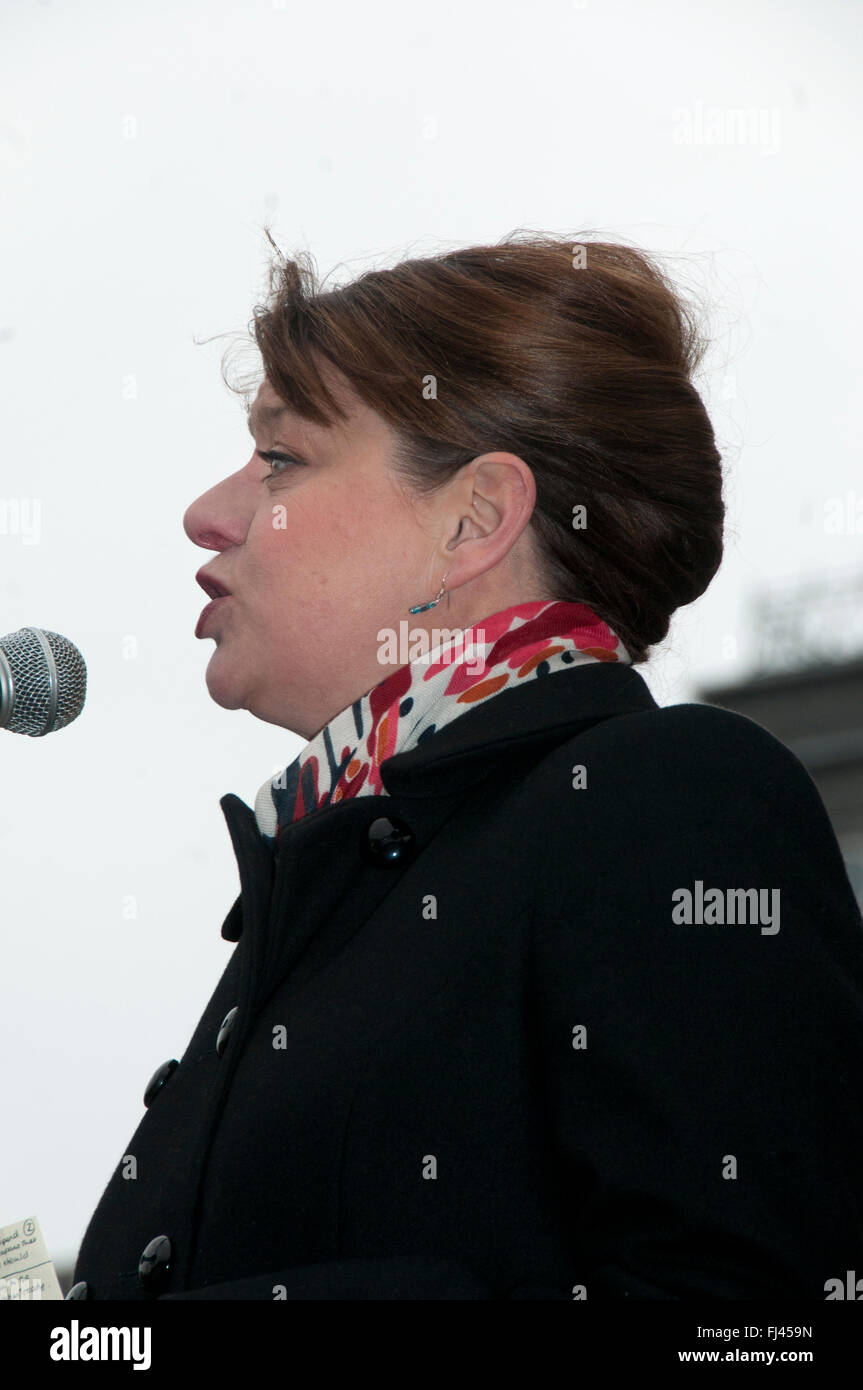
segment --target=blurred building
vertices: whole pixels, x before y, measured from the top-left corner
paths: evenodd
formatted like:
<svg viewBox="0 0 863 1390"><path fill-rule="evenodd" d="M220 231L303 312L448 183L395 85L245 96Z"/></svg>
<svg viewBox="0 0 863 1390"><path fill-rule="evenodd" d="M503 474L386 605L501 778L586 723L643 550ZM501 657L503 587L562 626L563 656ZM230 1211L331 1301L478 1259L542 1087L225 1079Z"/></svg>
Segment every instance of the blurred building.
<svg viewBox="0 0 863 1390"><path fill-rule="evenodd" d="M738 683L701 690L697 698L741 713L765 727L793 751L808 770L821 795L833 825L854 891L863 909L863 575L858 574L786 588L757 602L755 607L756 673Z"/></svg>

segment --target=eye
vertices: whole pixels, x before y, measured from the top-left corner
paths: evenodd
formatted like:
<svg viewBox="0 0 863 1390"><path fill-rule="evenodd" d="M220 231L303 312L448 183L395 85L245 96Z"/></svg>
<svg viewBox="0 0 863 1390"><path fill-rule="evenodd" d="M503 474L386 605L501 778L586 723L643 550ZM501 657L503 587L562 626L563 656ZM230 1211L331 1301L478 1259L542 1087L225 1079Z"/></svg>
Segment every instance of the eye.
<svg viewBox="0 0 863 1390"><path fill-rule="evenodd" d="M271 472L266 476L271 477L279 476L277 472L273 471L274 464L279 463L291 464L299 466L303 466L303 461L289 454L275 450L266 451L256 450L257 454L266 462L270 464Z"/></svg>

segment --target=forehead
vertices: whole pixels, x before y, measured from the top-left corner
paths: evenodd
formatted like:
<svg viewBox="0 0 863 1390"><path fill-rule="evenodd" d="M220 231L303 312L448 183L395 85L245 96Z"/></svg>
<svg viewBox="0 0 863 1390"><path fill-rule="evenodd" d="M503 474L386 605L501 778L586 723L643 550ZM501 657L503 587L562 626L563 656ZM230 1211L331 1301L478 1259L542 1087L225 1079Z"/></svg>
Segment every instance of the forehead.
<svg viewBox="0 0 863 1390"><path fill-rule="evenodd" d="M266 377L261 383L247 411L250 432L254 433L272 426L280 426L301 434L308 440L322 441L342 432L349 433L354 440L359 432L375 434L386 433L386 427L378 415L360 400L346 382L330 373L326 373L325 380L337 401L348 413L347 421L335 420L332 426L322 426L296 413L278 394Z"/></svg>
<svg viewBox="0 0 863 1390"><path fill-rule="evenodd" d="M282 420L287 423L301 423L300 418L277 394L268 381L264 381L260 385L254 398L246 407L250 428L254 430Z"/></svg>
<svg viewBox="0 0 863 1390"><path fill-rule="evenodd" d="M252 403L253 406L257 405L264 409L275 407L280 407L285 404L278 395L269 381L265 378L260 384L254 397Z"/></svg>
<svg viewBox="0 0 863 1390"><path fill-rule="evenodd" d="M268 379L264 377L251 404L247 409L251 424L268 425L277 421L292 426L298 426L310 431L317 431L324 428L296 413L279 395ZM333 372L325 370L319 363L318 369L324 377L325 384L334 395L341 406L352 413L359 402L352 398L352 394L345 383L335 378Z"/></svg>

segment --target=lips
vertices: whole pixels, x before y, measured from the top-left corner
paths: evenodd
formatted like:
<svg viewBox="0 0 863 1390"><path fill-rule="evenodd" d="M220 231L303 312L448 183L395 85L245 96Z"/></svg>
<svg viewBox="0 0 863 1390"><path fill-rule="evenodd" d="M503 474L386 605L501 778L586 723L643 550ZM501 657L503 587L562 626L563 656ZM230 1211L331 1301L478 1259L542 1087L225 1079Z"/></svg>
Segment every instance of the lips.
<svg viewBox="0 0 863 1390"><path fill-rule="evenodd" d="M202 569L196 574L196 580L211 600L202 611L198 619L195 631L196 637L201 637L211 614L218 608L221 600L231 595L224 583Z"/></svg>
<svg viewBox="0 0 863 1390"><path fill-rule="evenodd" d="M202 569L197 573L196 578L197 582L211 599L227 596L231 593L226 586L219 580Z"/></svg>

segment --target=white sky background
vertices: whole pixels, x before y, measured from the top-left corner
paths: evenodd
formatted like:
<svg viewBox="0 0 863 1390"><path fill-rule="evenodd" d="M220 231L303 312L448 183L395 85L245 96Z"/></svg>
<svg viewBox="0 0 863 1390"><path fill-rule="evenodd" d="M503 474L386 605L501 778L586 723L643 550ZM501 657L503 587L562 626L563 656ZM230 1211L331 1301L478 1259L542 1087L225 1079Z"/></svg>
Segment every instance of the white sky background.
<svg viewBox="0 0 863 1390"><path fill-rule="evenodd" d="M642 672L661 705L692 698L700 684L743 676L753 655L746 603L759 584L863 564L863 532L826 530L825 505L850 491L861 506L860 13L854 3L763 0L539 3L509 7L483 0L418 7L382 0L359 6L208 0L46 3L5 0L0 13L0 196L2 203L0 330L0 497L40 500L41 535L0 534L4 633L35 624L68 634L88 661L88 704L77 723L42 741L2 734L0 997L0 1225L37 1213L54 1259L71 1259L102 1191L143 1114L142 1091L158 1064L182 1053L233 948L218 933L239 881L218 797L232 790L251 804L261 782L300 751L301 738L210 701L203 677L214 643L192 635L204 598L193 575L212 555L187 541L180 520L190 500L247 461L251 444L240 404L222 385L218 366L228 338L198 346L192 341L244 327L265 290L266 220L283 251L310 248L322 274L340 264L339 278L410 255L498 239L518 227L566 233L587 227L673 257L668 266L708 302L715 339L703 388L726 459L729 524L726 561L705 597L676 618L668 644ZM761 143L679 143L681 108L695 121L699 108L761 112ZM135 897L137 918L123 917L125 895Z"/></svg>

